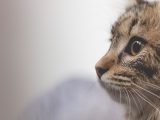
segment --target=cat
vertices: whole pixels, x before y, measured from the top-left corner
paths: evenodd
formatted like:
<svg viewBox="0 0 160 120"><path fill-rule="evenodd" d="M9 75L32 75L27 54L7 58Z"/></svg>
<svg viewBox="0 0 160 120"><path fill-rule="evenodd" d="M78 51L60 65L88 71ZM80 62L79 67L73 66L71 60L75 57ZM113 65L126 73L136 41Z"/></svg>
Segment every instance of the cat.
<svg viewBox="0 0 160 120"><path fill-rule="evenodd" d="M160 2L156 1L151 2L142 0L129 0L133 4L128 7L124 13L120 16L113 26L111 32L111 40L110 38L111 43L110 47L107 53L97 62L96 67L96 71L99 78L99 81L101 85L109 94L112 99L117 102L121 104L125 107L126 111L125 118L127 120L160 120Z"/></svg>

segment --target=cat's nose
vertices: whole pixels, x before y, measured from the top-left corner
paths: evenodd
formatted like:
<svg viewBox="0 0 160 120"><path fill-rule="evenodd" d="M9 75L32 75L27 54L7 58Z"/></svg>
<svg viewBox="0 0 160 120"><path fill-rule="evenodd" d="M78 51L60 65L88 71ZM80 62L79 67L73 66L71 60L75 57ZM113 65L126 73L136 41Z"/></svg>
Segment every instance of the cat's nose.
<svg viewBox="0 0 160 120"><path fill-rule="evenodd" d="M97 62L95 67L98 77L101 78L101 76L105 73L109 71L116 62L116 57L113 53L109 53L104 56Z"/></svg>
<svg viewBox="0 0 160 120"><path fill-rule="evenodd" d="M104 68L98 67L96 67L96 71L99 78L101 78L102 75L108 71L109 70Z"/></svg>

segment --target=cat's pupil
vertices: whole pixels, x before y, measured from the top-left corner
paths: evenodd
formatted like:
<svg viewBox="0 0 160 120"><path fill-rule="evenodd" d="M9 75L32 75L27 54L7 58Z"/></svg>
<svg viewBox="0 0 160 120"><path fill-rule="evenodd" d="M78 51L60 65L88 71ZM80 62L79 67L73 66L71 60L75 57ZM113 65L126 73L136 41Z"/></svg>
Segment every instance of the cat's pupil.
<svg viewBox="0 0 160 120"><path fill-rule="evenodd" d="M132 55L136 55L137 54L141 51L142 47L142 43L139 41L134 41L131 47L131 51Z"/></svg>

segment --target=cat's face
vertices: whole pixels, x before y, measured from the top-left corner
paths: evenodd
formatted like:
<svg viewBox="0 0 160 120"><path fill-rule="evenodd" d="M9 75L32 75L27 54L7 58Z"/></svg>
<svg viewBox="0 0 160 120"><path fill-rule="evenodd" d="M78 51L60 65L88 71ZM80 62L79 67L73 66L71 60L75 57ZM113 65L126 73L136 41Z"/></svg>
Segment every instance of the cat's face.
<svg viewBox="0 0 160 120"><path fill-rule="evenodd" d="M97 74L103 87L106 89L115 100L125 102L128 97L131 97L131 95L137 95L142 94L146 96L155 97L146 91L150 91L155 94L159 94L160 89L156 89L153 85L160 86L160 73L159 75L160 67L160 4L156 2L152 3L145 2L141 1L135 5L127 9L127 10L118 20L112 27L112 31L111 45L109 51L97 62L96 67Z"/></svg>

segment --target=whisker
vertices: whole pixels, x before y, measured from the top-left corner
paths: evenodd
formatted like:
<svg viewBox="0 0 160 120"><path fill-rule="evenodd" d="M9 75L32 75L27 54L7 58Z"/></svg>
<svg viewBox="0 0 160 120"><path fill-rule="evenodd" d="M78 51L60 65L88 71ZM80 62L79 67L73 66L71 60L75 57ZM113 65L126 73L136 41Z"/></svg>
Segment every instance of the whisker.
<svg viewBox="0 0 160 120"><path fill-rule="evenodd" d="M140 101L141 97L140 99L139 97L136 93L135 96L136 97L139 104L142 111L140 112L144 113L143 112L142 102ZM134 92L133 91L133 93L134 93Z"/></svg>
<svg viewBox="0 0 160 120"><path fill-rule="evenodd" d="M134 83L132 83L132 84L145 91L156 97L160 99L160 96L156 95L155 93L151 92L140 86Z"/></svg>
<svg viewBox="0 0 160 120"><path fill-rule="evenodd" d="M129 111L129 120L130 120L131 108L130 98L126 88L124 88L126 92L128 99Z"/></svg>
<svg viewBox="0 0 160 120"><path fill-rule="evenodd" d="M130 118L131 116L132 109L131 106L131 99L129 95L128 90L126 90L129 98L130 108Z"/></svg>
<svg viewBox="0 0 160 120"><path fill-rule="evenodd" d="M120 105L121 103L121 89L119 89L120 91Z"/></svg>
<svg viewBox="0 0 160 120"><path fill-rule="evenodd" d="M142 83L146 83L145 84L158 90L160 90L160 87L154 84L147 82L142 81L144 82Z"/></svg>
<svg viewBox="0 0 160 120"><path fill-rule="evenodd" d="M138 96L137 95L136 93L135 95L141 108L142 111L143 108L141 104L141 101L140 101ZM133 93L134 93L134 92L133 91Z"/></svg>
<svg viewBox="0 0 160 120"><path fill-rule="evenodd" d="M135 104L140 114L140 110L137 102L130 91L128 89L128 92L131 96L132 97Z"/></svg>
<svg viewBox="0 0 160 120"><path fill-rule="evenodd" d="M143 94L139 92L134 89L133 89L136 94L143 100L145 101L155 109L159 111L159 109L149 101L147 99Z"/></svg>

